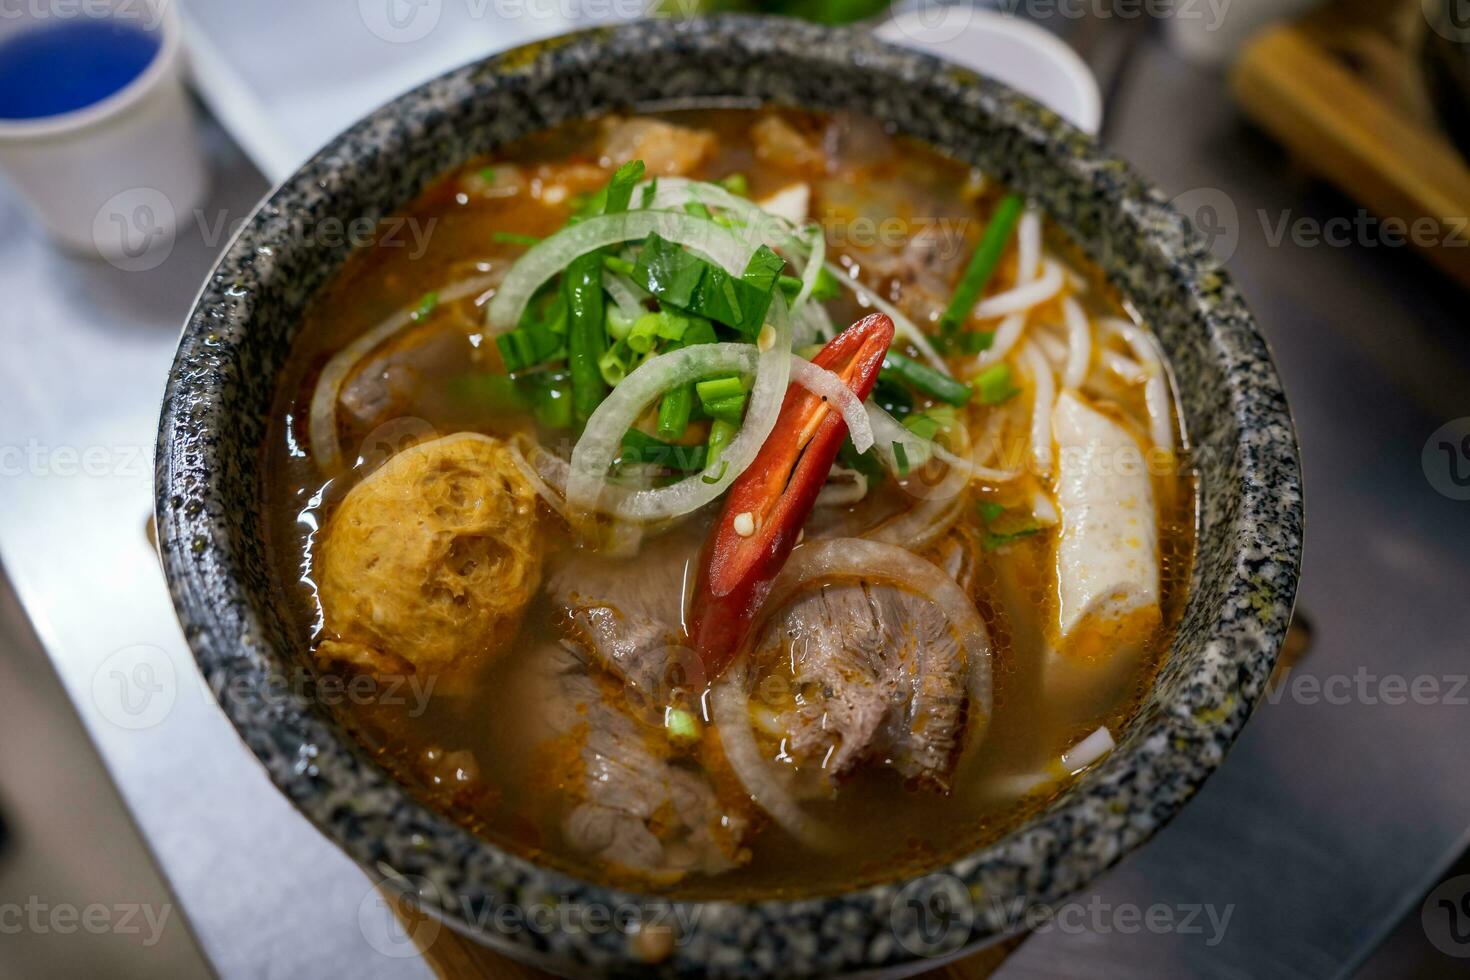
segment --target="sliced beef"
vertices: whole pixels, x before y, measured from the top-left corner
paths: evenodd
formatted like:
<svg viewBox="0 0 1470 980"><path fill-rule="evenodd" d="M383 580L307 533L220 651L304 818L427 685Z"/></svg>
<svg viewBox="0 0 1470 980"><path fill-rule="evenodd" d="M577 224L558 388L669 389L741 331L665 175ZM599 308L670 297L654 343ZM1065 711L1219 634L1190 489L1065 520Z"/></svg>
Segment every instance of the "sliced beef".
<svg viewBox="0 0 1470 980"><path fill-rule="evenodd" d="M757 661L764 669L791 672L796 702L780 713L780 725L789 735L786 749L800 764L817 765L834 781L865 761L885 762L904 775L945 787L964 726L966 702L966 659L942 611L927 601L889 585L861 582L820 586L798 596L768 624L758 646Z"/></svg>
<svg viewBox="0 0 1470 980"><path fill-rule="evenodd" d="M670 750L657 731L643 725L621 709L606 688L607 678L579 650L555 646L535 652L544 668L544 717L555 737L571 741L576 765L561 786L568 798L560 830L574 849L611 867L667 882L690 872L717 873L736 866L747 823L739 800L724 804L703 772L670 757Z"/></svg>
<svg viewBox="0 0 1470 980"><path fill-rule="evenodd" d="M688 541L673 535L645 543L636 559L611 559L581 553L554 569L547 582L547 593L564 611L570 639L587 650L600 663L627 682L641 697L662 705L673 686L697 690L704 686L696 657L683 636L681 611L686 563L691 560Z"/></svg>

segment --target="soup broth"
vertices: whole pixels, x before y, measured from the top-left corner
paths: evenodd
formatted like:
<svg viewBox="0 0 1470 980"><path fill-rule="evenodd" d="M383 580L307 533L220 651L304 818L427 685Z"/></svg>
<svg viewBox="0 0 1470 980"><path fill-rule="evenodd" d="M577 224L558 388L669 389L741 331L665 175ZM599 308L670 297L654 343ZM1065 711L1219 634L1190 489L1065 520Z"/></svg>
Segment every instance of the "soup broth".
<svg viewBox="0 0 1470 980"><path fill-rule="evenodd" d="M399 235L359 249L311 305L281 386L265 459L267 542L303 656L323 673L374 678L373 693L332 708L367 752L428 805L509 850L588 879L690 897L772 897L832 893L923 870L1000 837L1066 790L1127 727L1162 661L1186 595L1195 530L1194 496L1168 374L1145 327L1062 234L983 174L860 117L719 108L584 120L536 135L445 175L405 210ZM776 591L733 623L741 641L714 658L704 629L719 610L702 599L721 532L735 549L764 533L715 502L651 522L576 512L565 469L584 431L572 411L575 348L508 373L506 326L494 307L532 254L571 227L592 225L615 169L635 159L644 165L626 206L702 220L739 238L758 218L706 186L773 214L782 276L768 318L789 314L795 352L822 364L821 345L881 304L899 326L870 398L912 434L860 454L849 438L799 533L787 570L824 547L869 556ZM742 341L736 330L643 276L652 240L609 246L589 288L602 291L604 399L685 341L654 332L637 352L638 324L712 323L723 347ZM673 447L652 463L626 448L600 501L631 499L685 480L749 479L719 471L712 439L724 411L745 426L759 409L760 385L717 370L691 389L685 428L668 438L662 395L637 416L636 430ZM956 329L945 319L988 230L1011 222L993 269ZM952 587L984 626L986 652L945 609ZM576 334L576 312L563 327L514 326L528 345ZM917 586L900 551L945 575L945 590ZM552 319L571 270L528 301ZM803 235L820 234L829 270L803 295L815 252ZM752 358L768 356L770 321L746 338ZM414 562L450 561L463 590ZM766 444L788 437L792 393Z"/></svg>

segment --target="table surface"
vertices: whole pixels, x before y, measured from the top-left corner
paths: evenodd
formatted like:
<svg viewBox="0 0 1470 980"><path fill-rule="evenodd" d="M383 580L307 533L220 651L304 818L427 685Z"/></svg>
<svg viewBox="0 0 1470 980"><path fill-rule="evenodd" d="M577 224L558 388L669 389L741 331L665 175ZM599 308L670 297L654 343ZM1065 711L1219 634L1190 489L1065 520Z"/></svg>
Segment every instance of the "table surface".
<svg viewBox="0 0 1470 980"><path fill-rule="evenodd" d="M1470 802L1462 751L1468 708L1460 703L1393 704L1378 679L1435 677L1447 692L1466 671L1463 608L1470 586L1470 507L1435 493L1420 466L1421 447L1442 423L1470 414L1470 340L1459 295L1405 248L1297 244L1275 231L1357 214L1355 206L1302 180L1229 106L1219 77L1178 60L1151 39L1141 44L1113 109L1108 141L1172 195L1192 190L1239 240L1229 263L1275 351L1297 419L1305 463L1309 526L1299 605L1315 627L1315 644L1296 675L1351 680L1346 702L1289 685L1260 709L1224 765L1176 821L1077 900L1080 913L1042 928L1002 967L1001 978L1178 974L1202 977L1321 977L1349 973L1464 846ZM223 976L302 977L331 972L366 978L427 976L364 875L303 820L273 788L201 685L174 618L144 527L150 507L150 460L159 402L181 322L222 241L218 219L242 220L267 186L231 142L208 127L216 190L161 267L136 274L54 252L0 186L0 463L0 558L78 711L215 967ZM96 677L142 658L166 709L152 726L137 729ZM1195 908L1194 928L1141 929L1132 915L1164 906L1178 926Z"/></svg>

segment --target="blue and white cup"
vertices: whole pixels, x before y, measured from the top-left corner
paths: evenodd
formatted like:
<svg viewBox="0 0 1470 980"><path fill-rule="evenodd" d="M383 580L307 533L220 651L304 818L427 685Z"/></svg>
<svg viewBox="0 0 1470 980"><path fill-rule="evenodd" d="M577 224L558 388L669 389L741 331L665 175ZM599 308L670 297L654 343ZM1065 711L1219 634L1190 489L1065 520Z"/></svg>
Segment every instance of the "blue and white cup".
<svg viewBox="0 0 1470 980"><path fill-rule="evenodd" d="M0 71L13 74L0 93L0 170L56 241L73 251L102 257L124 268L151 268L151 257L171 246L180 220L197 206L207 190L206 168L196 134L194 111L183 86L182 27L172 0L0 0Z"/></svg>

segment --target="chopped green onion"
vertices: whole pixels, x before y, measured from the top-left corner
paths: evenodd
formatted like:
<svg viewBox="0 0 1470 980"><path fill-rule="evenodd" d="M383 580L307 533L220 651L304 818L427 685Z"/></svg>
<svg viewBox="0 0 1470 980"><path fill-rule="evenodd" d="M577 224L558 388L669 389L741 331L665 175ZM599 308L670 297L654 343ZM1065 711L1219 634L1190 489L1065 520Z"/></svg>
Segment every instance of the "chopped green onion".
<svg viewBox="0 0 1470 980"><path fill-rule="evenodd" d="M982 539L982 546L985 551L994 551L1004 547L1016 541L1036 535L1043 529L1038 526L1034 526L1011 532L1001 533L986 531Z"/></svg>
<svg viewBox="0 0 1470 980"><path fill-rule="evenodd" d="M918 437L927 441L934 441L940 433L953 427L956 421L956 416L953 408L949 406L937 406L924 411L913 413L903 420L904 426Z"/></svg>
<svg viewBox="0 0 1470 980"><path fill-rule="evenodd" d="M1019 389L1013 385L1010 367L1003 362L991 366L973 378L971 384L977 398L982 404L989 405L1000 404L1017 394Z"/></svg>
<svg viewBox="0 0 1470 980"><path fill-rule="evenodd" d="M745 174L736 172L723 178L719 182L720 186L730 193L741 196L749 196L748 180Z"/></svg>
<svg viewBox="0 0 1470 980"><path fill-rule="evenodd" d="M701 479L703 483L712 485L719 482L723 477L728 468L728 460L719 460L719 470L712 474L708 473L702 475Z"/></svg>
<svg viewBox="0 0 1470 980"><path fill-rule="evenodd" d="M644 187L641 193L639 209L646 209L650 207L656 195L657 185L657 178L652 178Z"/></svg>
<svg viewBox="0 0 1470 980"><path fill-rule="evenodd" d="M969 320L972 310L1004 253L1024 205L1022 197L1011 193L1001 200L969 261L948 307L940 319L941 332L947 338L953 336L960 326Z"/></svg>
<svg viewBox="0 0 1470 980"><path fill-rule="evenodd" d="M605 327L610 337L616 341L625 340L631 331L636 319L627 316L614 304L606 304L605 315Z"/></svg>
<svg viewBox="0 0 1470 980"><path fill-rule="evenodd" d="M639 353L647 353L654 348L660 325L665 314L661 313L647 313L638 317L633 323L626 337L626 341L630 348Z"/></svg>
<svg viewBox="0 0 1470 980"><path fill-rule="evenodd" d="M747 384L738 376L728 376L718 378L708 379L697 382L695 386L701 401L708 407L710 403L733 397L743 397L748 390Z"/></svg>
<svg viewBox="0 0 1470 980"><path fill-rule="evenodd" d="M431 315L437 307L439 300L439 295L437 291L432 291L427 293L422 297L412 311L411 316L416 321L420 321Z"/></svg>
<svg viewBox="0 0 1470 980"><path fill-rule="evenodd" d="M508 372L516 373L549 361L558 360L566 356L566 349L561 336L547 329L521 327L495 337L495 342Z"/></svg>
<svg viewBox="0 0 1470 980"><path fill-rule="evenodd" d="M992 347L995 335L993 331L966 331L955 337L953 346L961 353L971 355L977 354Z"/></svg>
<svg viewBox="0 0 1470 980"><path fill-rule="evenodd" d="M607 395L608 387L601 374L600 363L605 348L604 297L601 281L601 257L594 252L574 259L564 272L562 288L566 298L568 314L568 366L571 373L574 414L577 422L584 423Z"/></svg>
<svg viewBox="0 0 1470 980"><path fill-rule="evenodd" d="M743 416L748 397L744 392L740 394L715 401L702 401L705 412L713 419L725 421L733 425L738 425Z"/></svg>
<svg viewBox="0 0 1470 980"><path fill-rule="evenodd" d="M540 243L541 239L535 236L507 231L494 231L491 237L493 242L500 244L522 245L528 247L534 246Z"/></svg>
<svg viewBox="0 0 1470 980"><path fill-rule="evenodd" d="M738 426L724 420L717 419L712 422L707 440L707 465L712 466L718 461L723 451L733 439L738 430Z"/></svg>
<svg viewBox="0 0 1470 980"><path fill-rule="evenodd" d="M635 272L635 264L620 257L607 253L603 258L604 267L616 274L632 277Z"/></svg>
<svg viewBox="0 0 1470 980"><path fill-rule="evenodd" d="M690 215L708 220L713 220L713 215L703 203L697 200L692 200L684 203L684 210Z"/></svg>
<svg viewBox="0 0 1470 980"><path fill-rule="evenodd" d="M666 707L664 716L665 730L670 741L676 744L690 744L699 742L702 735L702 726L698 719L689 711L674 707Z"/></svg>
<svg viewBox="0 0 1470 980"><path fill-rule="evenodd" d="M907 476L909 469L909 463L904 443L895 440L892 445L899 475L901 477Z"/></svg>
<svg viewBox="0 0 1470 980"><path fill-rule="evenodd" d="M615 387L622 382L628 373L631 353L626 342L620 340L606 350L598 359L597 364L599 372L603 380L611 387Z"/></svg>
<svg viewBox="0 0 1470 980"><path fill-rule="evenodd" d="M657 432L663 439L677 439L683 436L688 426L692 409L694 392L692 385L684 384L666 391L660 401L657 416Z"/></svg>
<svg viewBox="0 0 1470 980"><path fill-rule="evenodd" d="M973 395L970 387L929 366L915 361L891 350L885 357L880 373L880 378L890 381L900 382L922 393L949 404L959 406L967 404Z"/></svg>
<svg viewBox="0 0 1470 980"><path fill-rule="evenodd" d="M993 522L1003 515L1005 511L1005 507L992 501L983 501L977 506L982 518L987 525Z"/></svg>
<svg viewBox="0 0 1470 980"><path fill-rule="evenodd" d="M496 170L493 166L485 166L478 171L478 176L487 184L493 184L496 180L497 175Z"/></svg>

